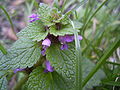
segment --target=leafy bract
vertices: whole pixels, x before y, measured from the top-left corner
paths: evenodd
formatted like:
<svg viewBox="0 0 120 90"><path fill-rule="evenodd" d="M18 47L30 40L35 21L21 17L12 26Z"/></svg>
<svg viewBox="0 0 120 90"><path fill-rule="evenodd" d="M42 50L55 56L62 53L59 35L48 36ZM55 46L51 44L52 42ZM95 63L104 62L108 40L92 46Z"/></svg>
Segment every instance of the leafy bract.
<svg viewBox="0 0 120 90"><path fill-rule="evenodd" d="M38 67L34 70L33 71L30 75L28 80L24 87L24 90L66 90L65 87L64 80L61 78L57 72L54 72L50 73L52 72L45 73L43 68L42 67Z"/></svg>
<svg viewBox="0 0 120 90"><path fill-rule="evenodd" d="M69 23L69 15L73 12L71 11L68 12L63 15L59 15L61 16L56 20L54 20L52 21L56 23L60 23L64 25L65 25ZM57 11L56 13L58 13Z"/></svg>
<svg viewBox="0 0 120 90"><path fill-rule="evenodd" d="M39 8L37 12L39 16L41 21L42 21L44 25L48 25L48 26L52 24L51 21L51 15L52 7L48 6L47 4L41 3L40 2Z"/></svg>
<svg viewBox="0 0 120 90"><path fill-rule="evenodd" d="M17 34L18 36L18 37L22 38L21 37L33 39L31 40L35 41L40 41L44 39L46 39L44 38L48 35L48 31L44 29L46 28L44 27L43 23L39 20L36 21L31 23L29 23L27 27L26 27Z"/></svg>
<svg viewBox="0 0 120 90"><path fill-rule="evenodd" d="M48 61L49 60L50 61L52 65L59 74L60 75L64 78L66 83L66 87L69 89L72 89L76 86L74 85L75 79L75 62L76 58L74 45L70 44L69 45L69 49L67 50L60 50L60 46L58 45L53 45L49 48L48 48L46 56ZM100 81L104 76L103 70L102 72L101 70L97 72L93 78L89 81L85 87L86 88L91 88L93 86L99 85ZM88 75L91 70L95 65L90 60L84 59L82 63L83 67L82 65L83 71L83 81L84 79L87 75ZM102 77L99 77L100 76Z"/></svg>
<svg viewBox="0 0 120 90"><path fill-rule="evenodd" d="M74 34L74 32L71 25L66 25L66 26L63 26L63 25L62 26L52 26L50 27L50 34L53 34L54 36L58 36L59 35L59 36L64 36L64 35L69 34L70 35L70 34ZM78 32L79 32L79 29ZM60 27L58 28L58 27ZM59 28L61 28L59 29Z"/></svg>
<svg viewBox="0 0 120 90"><path fill-rule="evenodd" d="M38 16L39 14L40 19L43 23L44 25L51 26L55 24L56 23L60 23L64 25L68 24L69 22L69 15L70 15L72 11L70 11L66 13L63 15L62 14L60 11L57 10L59 9L51 7L46 4L40 3L38 11Z"/></svg>
<svg viewBox="0 0 120 90"><path fill-rule="evenodd" d="M32 67L39 59L41 54L39 53L41 53L40 49L37 44L36 42L32 42L32 40L25 38L20 38L22 39L18 39L8 51L8 54L7 55L3 55L1 59L0 60L0 70L4 70L11 69L21 68Z"/></svg>

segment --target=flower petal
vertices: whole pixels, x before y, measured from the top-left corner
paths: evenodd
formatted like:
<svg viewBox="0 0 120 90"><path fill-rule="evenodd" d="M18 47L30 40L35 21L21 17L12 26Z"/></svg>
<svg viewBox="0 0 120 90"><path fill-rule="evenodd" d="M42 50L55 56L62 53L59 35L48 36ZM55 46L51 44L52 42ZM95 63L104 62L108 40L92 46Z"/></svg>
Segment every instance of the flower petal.
<svg viewBox="0 0 120 90"><path fill-rule="evenodd" d="M16 69L15 68L14 73L17 73L19 71L23 71L25 69L18 69L20 68Z"/></svg>
<svg viewBox="0 0 120 90"><path fill-rule="evenodd" d="M65 37L65 41L68 42L72 42L74 40L74 36L72 36L66 35Z"/></svg>
<svg viewBox="0 0 120 90"><path fill-rule="evenodd" d="M45 61L46 68L45 72L47 69L49 72L53 72L54 70L54 68L53 68L48 60Z"/></svg>
<svg viewBox="0 0 120 90"><path fill-rule="evenodd" d="M45 55L46 49L43 49L41 52L41 53L44 57L46 54Z"/></svg>
<svg viewBox="0 0 120 90"><path fill-rule="evenodd" d="M37 20L39 20L39 16L37 14L33 14L28 17L33 19L31 20L28 21L31 22L31 23Z"/></svg>
<svg viewBox="0 0 120 90"><path fill-rule="evenodd" d="M30 18L34 18L38 17L38 15L33 13L33 14L28 17Z"/></svg>
<svg viewBox="0 0 120 90"><path fill-rule="evenodd" d="M68 50L68 45L66 44L62 44L60 49L63 50Z"/></svg>
<svg viewBox="0 0 120 90"><path fill-rule="evenodd" d="M83 39L81 35L78 35L78 39L81 40Z"/></svg>
<svg viewBox="0 0 120 90"><path fill-rule="evenodd" d="M47 38L48 39L43 40L42 45L46 46L50 46L51 45L51 41Z"/></svg>
<svg viewBox="0 0 120 90"><path fill-rule="evenodd" d="M65 37L66 36L59 36L58 39L61 43L65 43L66 42Z"/></svg>
<svg viewBox="0 0 120 90"><path fill-rule="evenodd" d="M66 35L64 36L60 36L59 35L58 40L63 44L67 42L72 42L74 40L74 36Z"/></svg>

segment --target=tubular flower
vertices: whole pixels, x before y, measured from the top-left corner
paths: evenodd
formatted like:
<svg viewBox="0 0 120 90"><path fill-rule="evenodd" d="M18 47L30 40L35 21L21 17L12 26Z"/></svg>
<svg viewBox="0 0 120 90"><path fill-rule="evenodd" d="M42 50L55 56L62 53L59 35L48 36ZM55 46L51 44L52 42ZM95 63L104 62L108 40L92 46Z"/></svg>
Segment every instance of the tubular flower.
<svg viewBox="0 0 120 90"><path fill-rule="evenodd" d="M60 49L63 50L67 50L68 49L68 45L66 44L62 44Z"/></svg>
<svg viewBox="0 0 120 90"><path fill-rule="evenodd" d="M66 35L64 36L59 36L58 39L61 43L62 44L60 49L63 50L67 50L68 48L67 42L68 43L69 42L73 42L74 40L74 36ZM78 39L81 40L82 40L82 36L78 35Z"/></svg>
<svg viewBox="0 0 120 90"><path fill-rule="evenodd" d="M43 39L42 45L43 45L41 53L44 57L45 55L46 50L49 46L50 48L51 42L47 37L44 41Z"/></svg>
<svg viewBox="0 0 120 90"><path fill-rule="evenodd" d="M51 42L48 38L46 39L42 42L43 47L44 46L48 46L48 48L51 44Z"/></svg>
<svg viewBox="0 0 120 90"><path fill-rule="evenodd" d="M28 17L30 18L32 19L28 21L31 22L31 23L37 20L39 20L39 16L37 14L33 14Z"/></svg>
<svg viewBox="0 0 120 90"><path fill-rule="evenodd" d="M47 73L48 72L53 72L54 70L54 68L53 68L48 60L46 60L45 63L46 69L43 71Z"/></svg>

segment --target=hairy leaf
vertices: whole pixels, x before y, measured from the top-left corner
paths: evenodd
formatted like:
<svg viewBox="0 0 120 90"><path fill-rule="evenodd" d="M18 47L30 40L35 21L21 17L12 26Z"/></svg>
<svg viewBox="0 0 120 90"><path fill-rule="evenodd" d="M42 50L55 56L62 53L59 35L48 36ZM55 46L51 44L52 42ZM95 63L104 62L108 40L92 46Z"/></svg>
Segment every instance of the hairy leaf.
<svg viewBox="0 0 120 90"><path fill-rule="evenodd" d="M69 22L69 16L72 12L73 11L69 11L63 15L61 20L62 24L68 24Z"/></svg>
<svg viewBox="0 0 120 90"><path fill-rule="evenodd" d="M49 25L47 26L51 25L51 12L52 8L46 4L42 3L40 3L38 11L37 11L41 21L42 21L44 25Z"/></svg>
<svg viewBox="0 0 120 90"><path fill-rule="evenodd" d="M49 31L45 30L45 28L40 20L37 20L37 21L30 23L29 23L27 27L26 27L17 34L19 38L20 37L21 38L22 37L27 38L25 37L32 39L34 41L40 41L44 39L45 39L46 35L47 37L48 32Z"/></svg>
<svg viewBox="0 0 120 90"><path fill-rule="evenodd" d="M74 88L75 74L75 59L76 59L75 55L74 51L75 52L73 48L72 47L74 46L69 46L69 49L67 50L62 50L64 51L60 50L60 46L58 45L52 45L47 51L46 55L47 59L51 62L52 65L55 69L61 76L65 78L65 80L66 84L65 82L67 89L72 89Z"/></svg>
<svg viewBox="0 0 120 90"><path fill-rule="evenodd" d="M57 72L54 72L50 73L52 72L45 73L43 68L41 67L39 67L34 70L33 71L30 75L28 80L24 87L24 90L39 90L37 89L42 90L66 90L65 87L64 81L59 75Z"/></svg>
<svg viewBox="0 0 120 90"><path fill-rule="evenodd" d="M4 71L0 71L0 90L7 90L7 82L8 84L6 77L4 76L5 72Z"/></svg>
<svg viewBox="0 0 120 90"><path fill-rule="evenodd" d="M75 20L74 22L73 20L75 27L75 29L79 29L82 28L83 24L80 22Z"/></svg>
<svg viewBox="0 0 120 90"><path fill-rule="evenodd" d="M69 49L67 50L60 50L60 46L58 45L53 45L49 48L48 48L46 56L49 61L50 61L52 65L55 69L61 76L65 78L66 86L68 89L72 89L74 88L75 74L75 59L76 61L75 50L74 45L69 44ZM101 71L98 71L95 75L88 83L85 88L91 88L93 86L99 85L100 81L100 79L104 77L104 75L103 71L99 70ZM83 80L86 77L94 66L94 65L90 60L84 59L82 63L83 67L82 66L83 70ZM102 75L101 76L101 77L98 76Z"/></svg>
<svg viewBox="0 0 120 90"><path fill-rule="evenodd" d="M69 25L66 26L60 25L61 26L57 25L55 26L51 26L50 29L50 34L54 34L52 35L56 36L60 35L58 36L63 36L67 34L74 34L74 32L71 26Z"/></svg>
<svg viewBox="0 0 120 90"><path fill-rule="evenodd" d="M0 80L0 90L7 90L7 81L6 77L2 77Z"/></svg>
<svg viewBox="0 0 120 90"><path fill-rule="evenodd" d="M54 12L56 16L58 16L60 17L54 20L53 21L53 22L58 23L60 23L64 25L69 24L69 16L71 13L71 11L68 12L63 15L62 14L60 11L56 11L58 12ZM57 13L57 14L56 15L56 13Z"/></svg>
<svg viewBox="0 0 120 90"><path fill-rule="evenodd" d="M71 11L68 12L63 15L62 14L60 11L57 10L59 9L51 7L45 4L41 3L39 7L38 14L40 18L44 25L50 26L55 24L56 23L60 23L64 25L68 24L69 22L69 16L71 13Z"/></svg>
<svg viewBox="0 0 120 90"><path fill-rule="evenodd" d="M37 44L36 42L32 42L30 39L24 38L20 38L22 39L17 40L9 50L7 55L2 56L1 60L0 61L0 70L12 69L21 68L32 67L39 59L41 54L39 53L41 53L40 49Z"/></svg>

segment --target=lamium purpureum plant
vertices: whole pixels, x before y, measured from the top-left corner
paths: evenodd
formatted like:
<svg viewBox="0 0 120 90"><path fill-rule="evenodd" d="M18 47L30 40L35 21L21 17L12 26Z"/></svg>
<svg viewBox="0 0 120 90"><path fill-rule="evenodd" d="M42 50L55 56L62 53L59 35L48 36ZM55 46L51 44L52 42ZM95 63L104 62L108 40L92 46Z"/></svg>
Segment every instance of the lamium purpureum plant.
<svg viewBox="0 0 120 90"><path fill-rule="evenodd" d="M19 38L7 52L6 56L0 52L0 79L3 83L7 82L6 76L7 76L9 72L13 72L13 74L16 74L20 72L23 72L25 76L22 80L23 80L23 82L19 81L17 83L19 84L15 86L16 90L20 89L31 90L76 90L76 73L80 70L78 67L76 71L76 65L79 63L76 63L77 58L76 57L75 44L74 42L76 39L80 41L83 39L81 35L77 35L77 39L74 35L75 35L75 31L78 34L80 32L81 26L82 24L78 21L73 19L71 25L71 21L69 17L69 15L73 13L70 11L64 14L56 9L58 8L48 6L48 5L42 3L42 4L39 5L39 8L36 12L29 16L30 20L29 19L29 24L22 30L17 34L18 38ZM80 71L82 74L82 81L83 81L90 71L94 65L92 62L83 57L82 58L82 64L81 62L82 67L82 71ZM100 79L103 78L104 74L101 70L98 71L86 85L83 89L87 89L97 85L100 83ZM2 87L7 89L8 88L4 85L0 87ZM101 74L101 77L98 77L99 74Z"/></svg>

